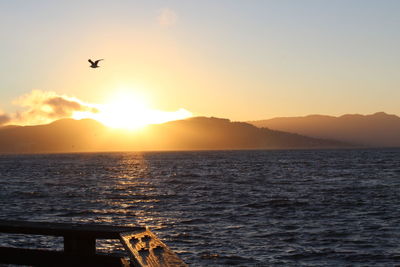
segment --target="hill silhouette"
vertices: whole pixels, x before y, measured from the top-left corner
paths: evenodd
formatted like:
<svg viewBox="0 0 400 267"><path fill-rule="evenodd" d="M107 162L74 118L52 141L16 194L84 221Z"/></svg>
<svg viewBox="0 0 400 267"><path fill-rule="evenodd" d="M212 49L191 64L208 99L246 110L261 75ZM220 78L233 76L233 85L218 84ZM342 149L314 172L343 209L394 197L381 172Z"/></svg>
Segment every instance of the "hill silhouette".
<svg viewBox="0 0 400 267"><path fill-rule="evenodd" d="M227 119L198 117L188 119L170 122L163 124L151 126L151 130L155 133L155 136L167 136L164 140L160 139L160 147L168 147L168 149L180 149L184 150L189 149L271 149L294 148L310 148L341 147L345 144L336 141L316 139L294 134L266 129L260 129L247 123L239 122L232 122Z"/></svg>
<svg viewBox="0 0 400 267"><path fill-rule="evenodd" d="M349 146L341 142L312 138L294 134L266 129L261 129L247 123L239 122L232 122L226 119L198 117L184 120L174 121L162 124L149 126L143 130L132 132L107 128L99 122L89 119L80 120L64 119L45 125L32 126L6 127L0 129L0 153L50 153L73 152L114 151L153 150L204 150L227 149L270 149L323 148L344 147Z"/></svg>
<svg viewBox="0 0 400 267"><path fill-rule="evenodd" d="M7 153L29 153L52 152L87 151L93 151L98 145L98 139L97 135L102 135L106 129L106 127L96 121L87 119L84 120L62 119L46 125L10 127L12 128L0 128L0 152Z"/></svg>
<svg viewBox="0 0 400 267"><path fill-rule="evenodd" d="M338 117L318 115L311 115L303 117L285 117L266 120L254 121L248 122L258 127L265 127L271 129L296 133L316 138L322 138L333 139L365 146L378 147L400 147L400 118L395 115L390 115L383 112L379 112L374 114L369 115L349 114Z"/></svg>

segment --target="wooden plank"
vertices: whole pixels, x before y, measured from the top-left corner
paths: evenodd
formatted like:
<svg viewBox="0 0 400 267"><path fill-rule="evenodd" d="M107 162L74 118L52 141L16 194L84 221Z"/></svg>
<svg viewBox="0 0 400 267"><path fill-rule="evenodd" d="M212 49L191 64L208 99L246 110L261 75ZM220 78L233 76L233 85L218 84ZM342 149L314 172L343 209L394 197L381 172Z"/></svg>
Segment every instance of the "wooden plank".
<svg viewBox="0 0 400 267"><path fill-rule="evenodd" d="M66 267L75 266L73 267L84 266L88 267L91 266L107 267L122 266L128 266L130 265L119 256L115 255L81 255L77 256L66 254L61 251L56 251L40 250L16 248L0 247L0 262L6 264L34 265L45 266L55 266Z"/></svg>
<svg viewBox="0 0 400 267"><path fill-rule="evenodd" d="M88 224L66 223L33 222L4 220L0 220L0 232L7 233L30 234L41 235L62 236L66 237L70 236L77 237L100 239L120 239L119 233L124 232L140 232L145 230L145 227L132 227L122 226L106 225Z"/></svg>
<svg viewBox="0 0 400 267"><path fill-rule="evenodd" d="M162 242L151 232L147 229L144 231L139 233L135 232L131 232L121 233L121 241L125 248L128 252L132 262L135 266L152 267L159 267L163 266L167 267L171 266L180 267L184 267L188 266L171 250Z"/></svg>

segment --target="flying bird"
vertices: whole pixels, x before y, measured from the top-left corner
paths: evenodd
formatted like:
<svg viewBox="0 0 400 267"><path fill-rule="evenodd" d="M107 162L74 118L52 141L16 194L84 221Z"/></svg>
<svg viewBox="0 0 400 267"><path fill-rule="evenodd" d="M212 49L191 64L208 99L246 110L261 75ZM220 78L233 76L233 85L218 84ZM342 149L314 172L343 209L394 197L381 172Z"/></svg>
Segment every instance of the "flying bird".
<svg viewBox="0 0 400 267"><path fill-rule="evenodd" d="M93 62L90 58L88 61L91 65L90 67L93 68L98 68L99 66L98 65L99 61L103 60L104 59L100 59Z"/></svg>

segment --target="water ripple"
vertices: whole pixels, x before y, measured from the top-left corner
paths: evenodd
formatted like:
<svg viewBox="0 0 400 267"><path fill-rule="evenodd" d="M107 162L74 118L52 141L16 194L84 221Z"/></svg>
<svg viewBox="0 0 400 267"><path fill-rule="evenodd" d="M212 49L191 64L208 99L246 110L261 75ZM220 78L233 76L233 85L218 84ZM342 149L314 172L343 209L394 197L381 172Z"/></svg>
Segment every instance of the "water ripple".
<svg viewBox="0 0 400 267"><path fill-rule="evenodd" d="M77 154L0 156L0 219L43 220L65 222L90 222L126 225L148 225L188 263L192 266L273 266L393 266L399 262L400 218L400 150L396 149L380 150L259 151L170 152L158 153L95 153ZM42 236L37 242L31 237L3 234L0 243L4 245L61 249L57 239ZM121 246L115 241L106 240L97 243L103 251L122 250Z"/></svg>

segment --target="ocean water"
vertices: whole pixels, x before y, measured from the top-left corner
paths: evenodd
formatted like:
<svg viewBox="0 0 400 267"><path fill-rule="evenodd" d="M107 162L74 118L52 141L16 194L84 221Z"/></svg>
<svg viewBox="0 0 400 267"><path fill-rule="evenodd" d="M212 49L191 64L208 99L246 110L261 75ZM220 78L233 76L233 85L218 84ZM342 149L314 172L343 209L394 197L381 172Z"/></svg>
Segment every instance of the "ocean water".
<svg viewBox="0 0 400 267"><path fill-rule="evenodd" d="M192 266L393 266L400 263L400 149L369 150L238 151L121 153L56 154L38 155L0 155L0 219L64 222L94 222L104 224L133 225L147 225L186 262ZM41 238L1 234L0 245L61 249L61 241L56 238ZM117 242L105 241L98 244L103 251L121 250L121 246Z"/></svg>

